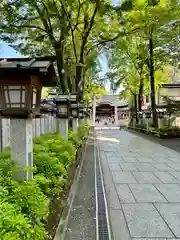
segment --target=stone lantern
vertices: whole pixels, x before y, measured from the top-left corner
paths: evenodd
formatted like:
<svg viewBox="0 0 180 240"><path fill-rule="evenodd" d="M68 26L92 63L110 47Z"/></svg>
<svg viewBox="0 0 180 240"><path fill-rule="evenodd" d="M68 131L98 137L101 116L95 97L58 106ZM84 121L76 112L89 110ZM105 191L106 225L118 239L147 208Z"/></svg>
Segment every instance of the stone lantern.
<svg viewBox="0 0 180 240"><path fill-rule="evenodd" d="M69 94L58 94L54 100L55 100L57 109L57 117L61 119L68 119L68 118L70 114L70 109Z"/></svg>
<svg viewBox="0 0 180 240"><path fill-rule="evenodd" d="M158 126L159 128L163 126L164 124L165 110L166 109L160 108L161 109L157 109L158 124Z"/></svg>
<svg viewBox="0 0 180 240"><path fill-rule="evenodd" d="M83 103L79 103L78 108L79 106L79 123L81 126L84 122L84 104Z"/></svg>
<svg viewBox="0 0 180 240"><path fill-rule="evenodd" d="M77 133L78 129L78 124L79 110L78 106L77 95L76 93L72 93L70 96L70 105L71 103L70 107L71 109L72 125L72 129L74 133Z"/></svg>
<svg viewBox="0 0 180 240"><path fill-rule="evenodd" d="M145 115L147 119L150 119L151 117L151 113L152 112L149 111L145 112Z"/></svg>
<svg viewBox="0 0 180 240"><path fill-rule="evenodd" d="M150 120L152 115L151 111L147 111L145 112L146 122L146 126L147 132L149 129L149 118Z"/></svg>
<svg viewBox="0 0 180 240"><path fill-rule="evenodd" d="M63 135L65 139L68 139L68 119L70 115L70 107L69 94L57 94L54 99L54 100L56 104L57 110L57 115L56 113L58 124L59 132Z"/></svg>
<svg viewBox="0 0 180 240"><path fill-rule="evenodd" d="M161 119L164 118L164 111L158 111L157 113L157 117Z"/></svg>
<svg viewBox="0 0 180 240"><path fill-rule="evenodd" d="M1 110L1 116L10 119L10 139L11 153L12 159L16 164L20 166L20 169L15 177L22 180L27 179L32 179L33 175L31 169L33 167L32 140L33 133L32 120L35 117L40 117L40 106L41 92L42 86L53 86L58 85L58 79L56 75L54 65L52 59L42 58L36 58L32 59L28 58L19 58L17 59L0 59L0 88ZM26 172L25 168L28 167Z"/></svg>
<svg viewBox="0 0 180 240"><path fill-rule="evenodd" d="M41 127L40 130L42 134L51 132L55 132L56 130L56 124L54 120L55 120L57 110L56 108L56 104L52 101L54 100L47 99L43 99L41 100L40 111L41 113L40 124ZM36 127L36 132L37 130L37 125Z"/></svg>

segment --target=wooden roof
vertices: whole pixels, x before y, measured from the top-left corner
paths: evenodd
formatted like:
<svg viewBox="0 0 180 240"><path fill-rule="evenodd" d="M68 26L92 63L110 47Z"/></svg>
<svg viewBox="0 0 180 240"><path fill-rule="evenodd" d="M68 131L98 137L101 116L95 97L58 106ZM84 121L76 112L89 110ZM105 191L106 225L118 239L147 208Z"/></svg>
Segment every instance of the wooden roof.
<svg viewBox="0 0 180 240"><path fill-rule="evenodd" d="M9 74L7 75L13 74L18 71L32 73L41 76L42 85L46 87L51 86L58 86L59 84L59 80L56 63L51 57L41 57L39 58L6 58L0 59L0 72L1 76L4 74Z"/></svg>

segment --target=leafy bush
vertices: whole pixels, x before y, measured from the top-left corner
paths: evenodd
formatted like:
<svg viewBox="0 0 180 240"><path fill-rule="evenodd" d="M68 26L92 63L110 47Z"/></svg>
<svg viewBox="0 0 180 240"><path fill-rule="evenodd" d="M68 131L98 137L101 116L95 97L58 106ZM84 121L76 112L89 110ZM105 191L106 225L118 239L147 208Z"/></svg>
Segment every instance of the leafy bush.
<svg viewBox="0 0 180 240"><path fill-rule="evenodd" d="M87 124L83 124L85 125L81 125L78 127L78 131L76 135L72 130L73 129L69 129L69 141L77 148L78 148L82 145L83 141L87 138L89 131L90 126Z"/></svg>
<svg viewBox="0 0 180 240"><path fill-rule="evenodd" d="M20 240L24 239L29 240L34 239L39 240L43 240L47 239L47 234L44 225L48 215L49 207L49 200L54 196L61 192L67 180L68 170L69 167L75 159L76 150L80 145L85 137L87 137L89 127L85 125L83 127L79 127L77 136L71 131L69 135L69 141L63 138L59 133L45 134L40 137L33 139L34 143L33 145L34 179L30 181L16 181L12 179L13 173L16 169L15 165L11 160L11 156L9 147L0 153L0 233L0 239L5 240Z"/></svg>
<svg viewBox="0 0 180 240"><path fill-rule="evenodd" d="M137 123L135 124L129 124L128 126L131 128L136 128L138 130L146 130L147 129L147 125L145 124L141 124Z"/></svg>
<svg viewBox="0 0 180 240"><path fill-rule="evenodd" d="M165 127L158 128L159 133L162 135L169 137L180 137L180 128L176 126L168 127L170 126L163 126Z"/></svg>
<svg viewBox="0 0 180 240"><path fill-rule="evenodd" d="M45 231L42 225L36 226L32 228L30 221L25 215L21 213L20 209L17 205L6 202L1 201L0 204L0 239L5 240L20 240L24 239L28 240L35 239L40 240L45 239Z"/></svg>
<svg viewBox="0 0 180 240"><path fill-rule="evenodd" d="M149 128L148 134L149 133L155 135L159 137L166 138L176 137L180 137L180 127L174 126L168 127L170 126L164 126L160 128L150 127ZM136 124L134 127L134 128L138 130L142 131L146 131L146 125L144 124ZM130 123L129 128L131 128L132 127L133 129L133 126Z"/></svg>
<svg viewBox="0 0 180 240"><path fill-rule="evenodd" d="M78 135L73 132L72 129L69 129L68 134L68 138L71 143L76 147L79 147L80 143L79 140Z"/></svg>
<svg viewBox="0 0 180 240"><path fill-rule="evenodd" d="M75 154L76 150L72 143L63 138L60 134L56 133L54 134L44 135L39 138L34 139L34 165L36 168L35 175L38 174L34 177L44 193L49 197L58 194L62 190L64 185L66 182L67 174L67 170L69 166L75 158Z"/></svg>
<svg viewBox="0 0 180 240"><path fill-rule="evenodd" d="M36 239L41 240L46 239L46 232L44 227L41 221L47 217L48 211L48 202L47 198L43 194L40 189L36 184L35 181L29 181L19 182L11 180L11 186L8 181L8 187L0 187L1 194L0 195L0 239L8 240L19 239L19 240L24 239L30 240L31 239ZM3 184L6 185L6 183Z"/></svg>
<svg viewBox="0 0 180 240"><path fill-rule="evenodd" d="M89 127L91 127L87 124L83 124L85 125L80 125L78 129L78 135L77 133L78 137L79 140L85 140L83 139L87 138L89 130Z"/></svg>

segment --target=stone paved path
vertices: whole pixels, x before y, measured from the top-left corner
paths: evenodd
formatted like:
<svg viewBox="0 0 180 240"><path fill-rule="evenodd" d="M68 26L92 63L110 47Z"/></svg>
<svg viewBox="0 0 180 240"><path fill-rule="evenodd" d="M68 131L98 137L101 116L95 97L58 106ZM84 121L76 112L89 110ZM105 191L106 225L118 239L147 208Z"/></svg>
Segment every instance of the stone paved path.
<svg viewBox="0 0 180 240"><path fill-rule="evenodd" d="M180 239L180 153L158 144L152 142L134 134L124 130L96 130L97 142L102 165L108 207L113 238L115 240L169 240Z"/></svg>

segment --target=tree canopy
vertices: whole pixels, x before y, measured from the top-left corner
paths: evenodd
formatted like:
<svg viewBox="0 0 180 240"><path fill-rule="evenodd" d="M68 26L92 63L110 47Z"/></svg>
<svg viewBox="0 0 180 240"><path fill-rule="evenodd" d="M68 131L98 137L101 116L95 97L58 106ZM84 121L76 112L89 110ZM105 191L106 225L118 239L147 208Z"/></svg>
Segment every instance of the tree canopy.
<svg viewBox="0 0 180 240"><path fill-rule="evenodd" d="M5 0L1 2L0 15L0 39L6 42L22 54L30 56L40 56L52 55L56 57L60 83L60 91L65 92L78 92L80 99L87 94L88 88L92 88L98 86L103 89L103 81L107 78L111 83L113 90L123 87L122 97L134 98L134 103L141 111L142 103L142 97L150 93L154 124L156 125L157 121L156 112L156 90L161 82L171 82L170 72L174 65L178 71L179 57L179 23L180 7L177 0L127 0L118 5L114 6L111 0L92 0L88 1L82 0ZM99 62L99 58L101 54L105 54L109 64L109 71L105 78L99 78L99 72L101 69Z"/></svg>
<svg viewBox="0 0 180 240"><path fill-rule="evenodd" d="M178 35L179 23L179 5L177 1L169 1L165 0L155 1L135 0L133 3L133 9L123 14L124 29L134 29L133 33L129 33L128 36L125 35L115 41L111 46L109 57L110 72L108 74L110 81L116 81L116 87L122 86L123 90L121 96L135 99L133 102L135 108L141 111L143 95L151 94L151 104L153 115L153 119L154 125L157 125L156 106L156 92L159 85L164 82L171 82L172 80L170 72L176 62L176 67L178 67L178 60L179 56L178 51L179 39Z"/></svg>

